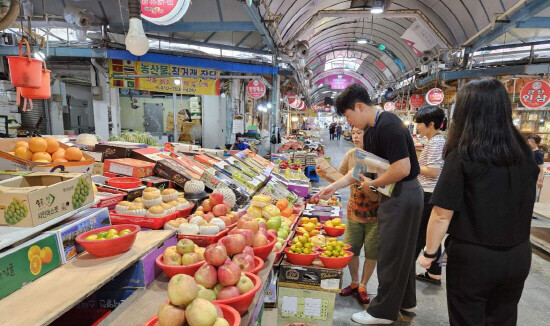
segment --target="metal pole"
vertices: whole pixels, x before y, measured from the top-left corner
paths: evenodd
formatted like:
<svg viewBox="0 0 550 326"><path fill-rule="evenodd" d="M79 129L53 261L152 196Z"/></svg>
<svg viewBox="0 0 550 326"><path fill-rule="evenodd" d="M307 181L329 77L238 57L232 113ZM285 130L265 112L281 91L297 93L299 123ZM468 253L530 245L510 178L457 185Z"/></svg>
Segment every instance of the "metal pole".
<svg viewBox="0 0 550 326"><path fill-rule="evenodd" d="M277 140L277 134L278 136L277 129L278 129L277 124L277 118L279 113L280 99L279 101L280 95L280 76L277 74L273 74L272 77L273 86L272 91L272 99L271 120L270 118L271 124L271 138L276 137L273 139ZM270 158L272 153L276 151L276 144L271 144L270 149Z"/></svg>
<svg viewBox="0 0 550 326"><path fill-rule="evenodd" d="M178 132L177 127L177 95L174 91L173 96L173 116L174 122L173 120L174 130L174 142L179 142Z"/></svg>

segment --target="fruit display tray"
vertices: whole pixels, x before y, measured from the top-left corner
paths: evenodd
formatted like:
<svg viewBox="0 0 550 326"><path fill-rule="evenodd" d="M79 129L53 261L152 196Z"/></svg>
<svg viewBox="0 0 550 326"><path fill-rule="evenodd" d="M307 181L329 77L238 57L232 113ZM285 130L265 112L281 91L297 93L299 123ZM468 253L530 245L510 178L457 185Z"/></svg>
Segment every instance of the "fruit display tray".
<svg viewBox="0 0 550 326"><path fill-rule="evenodd" d="M217 243L220 239L226 235L231 230L231 226L227 227L227 228L215 235L192 235L178 234L178 240L181 239L188 239L192 240L195 244L201 247L205 247L211 244Z"/></svg>
<svg viewBox="0 0 550 326"><path fill-rule="evenodd" d="M105 188L101 187L98 187L98 193L110 193L111 195L109 196L106 194L106 196L101 196L98 204L93 207L95 207L99 208L108 207L113 207L123 200L123 199L126 195L126 193L112 189Z"/></svg>
<svg viewBox="0 0 550 326"><path fill-rule="evenodd" d="M112 225L121 224L134 224L144 228L155 229L161 229L165 223L171 220L182 217L187 217L190 213L194 207L194 205L191 205L183 210L179 210L173 213L166 215L162 217L145 217L126 215L120 214L116 214L115 211L110 211L109 213Z"/></svg>

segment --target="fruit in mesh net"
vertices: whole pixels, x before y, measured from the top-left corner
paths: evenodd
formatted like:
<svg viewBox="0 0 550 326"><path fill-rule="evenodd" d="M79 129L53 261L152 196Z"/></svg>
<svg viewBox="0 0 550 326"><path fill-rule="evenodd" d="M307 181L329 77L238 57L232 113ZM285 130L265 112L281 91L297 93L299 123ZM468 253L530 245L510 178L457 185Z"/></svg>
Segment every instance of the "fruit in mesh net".
<svg viewBox="0 0 550 326"><path fill-rule="evenodd" d="M9 225L13 225L17 223L27 216L28 212L28 209L26 205L20 200L16 198L13 199L13 200L8 206L4 214L4 217L6 221Z"/></svg>
<svg viewBox="0 0 550 326"><path fill-rule="evenodd" d="M80 178L76 186L75 191L72 197L72 204L74 209L80 208L88 196L90 192L90 185L84 178Z"/></svg>

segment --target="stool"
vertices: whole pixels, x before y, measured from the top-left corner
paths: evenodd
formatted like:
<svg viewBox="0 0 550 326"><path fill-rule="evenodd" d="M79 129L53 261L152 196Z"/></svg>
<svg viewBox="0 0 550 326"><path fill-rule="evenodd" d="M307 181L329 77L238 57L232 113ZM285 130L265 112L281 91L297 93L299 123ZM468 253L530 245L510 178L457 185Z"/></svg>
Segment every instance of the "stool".
<svg viewBox="0 0 550 326"><path fill-rule="evenodd" d="M310 180L315 182L319 182L319 177L316 173L315 171L315 167L306 167L304 171L305 174Z"/></svg>

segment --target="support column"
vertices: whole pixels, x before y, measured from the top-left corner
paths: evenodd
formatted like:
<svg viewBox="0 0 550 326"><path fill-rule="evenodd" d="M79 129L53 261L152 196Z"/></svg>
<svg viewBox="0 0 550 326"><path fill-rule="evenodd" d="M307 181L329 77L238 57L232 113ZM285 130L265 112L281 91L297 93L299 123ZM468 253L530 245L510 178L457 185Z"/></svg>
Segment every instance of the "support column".
<svg viewBox="0 0 550 326"><path fill-rule="evenodd" d="M273 136L277 139L279 109L280 105L280 77L277 73L272 76L272 86L273 84L272 92L272 106L270 120L271 128L270 135L271 133L270 141ZM271 144L270 154L273 154L276 150L277 144Z"/></svg>
<svg viewBox="0 0 550 326"><path fill-rule="evenodd" d="M93 102L94 122L95 128L95 134L101 137L101 139L105 141L109 139L110 135L110 121L109 117L111 97L110 92L110 87L108 77L104 74L98 71L97 78L98 82L96 82L96 73L93 66L90 68L91 76L92 86L100 86L102 89L102 100L98 100L94 99Z"/></svg>
<svg viewBox="0 0 550 326"><path fill-rule="evenodd" d="M110 99L110 110L111 114L112 128L111 133L115 136L120 136L121 132L120 100L119 97L119 88L109 87Z"/></svg>
<svg viewBox="0 0 550 326"><path fill-rule="evenodd" d="M49 120L51 132L52 135L64 135L63 109L63 101L60 101L48 100ZM62 100L66 96L64 91L63 84L60 80L55 80L51 88L52 94L59 94Z"/></svg>

